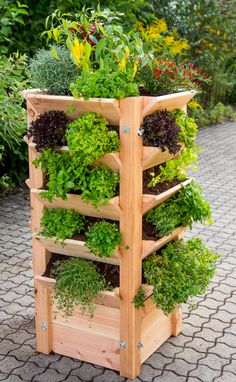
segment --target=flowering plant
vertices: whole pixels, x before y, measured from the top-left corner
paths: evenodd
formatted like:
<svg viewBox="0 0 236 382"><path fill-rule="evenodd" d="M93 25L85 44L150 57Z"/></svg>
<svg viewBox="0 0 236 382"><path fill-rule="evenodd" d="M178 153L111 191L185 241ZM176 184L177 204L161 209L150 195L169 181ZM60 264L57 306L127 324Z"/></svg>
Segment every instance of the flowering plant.
<svg viewBox="0 0 236 382"><path fill-rule="evenodd" d="M200 90L201 88L200 84L209 81L206 74L202 73L201 69L197 68L191 63L184 63L178 64L172 59L168 59L166 60L160 57L156 57L158 58L149 61L147 65L139 68L138 77L141 84L141 93L145 94L149 94L155 96L183 90Z"/></svg>

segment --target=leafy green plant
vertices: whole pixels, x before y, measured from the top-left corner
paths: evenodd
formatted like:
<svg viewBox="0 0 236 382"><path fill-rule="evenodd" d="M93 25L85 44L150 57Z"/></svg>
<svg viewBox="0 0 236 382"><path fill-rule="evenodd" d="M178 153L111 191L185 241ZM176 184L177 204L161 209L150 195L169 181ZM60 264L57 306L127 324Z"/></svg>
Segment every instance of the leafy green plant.
<svg viewBox="0 0 236 382"><path fill-rule="evenodd" d="M81 188L82 192L81 196L83 200L87 203L91 203L96 209L103 205L107 204L109 200L115 195L119 182L119 174L111 170L106 166L105 166L97 167L93 168L86 177L84 184Z"/></svg>
<svg viewBox="0 0 236 382"><path fill-rule="evenodd" d="M175 241L167 245L164 249L157 253L152 255L143 263L144 275L148 283L154 287L152 298L157 307L163 310L166 315L175 309L175 304L185 303L189 298L199 294L203 294L215 272L216 260L220 257L216 252L207 248L200 238L194 238L185 243L182 241Z"/></svg>
<svg viewBox="0 0 236 382"><path fill-rule="evenodd" d="M160 147L163 151L167 149L170 151L168 152L175 154L180 150L179 139L180 129L171 113L166 110L161 110L153 113L145 117L142 126L143 145L148 146Z"/></svg>
<svg viewBox="0 0 236 382"><path fill-rule="evenodd" d="M100 257L109 257L114 254L115 250L121 243L121 237L119 229L115 223L111 223L104 221L93 224L85 234L87 238L86 242L86 246L90 249L91 252Z"/></svg>
<svg viewBox="0 0 236 382"><path fill-rule="evenodd" d="M199 108L190 109L190 115L195 118L197 122L200 127L206 126L223 123L223 122L228 120L231 121L235 121L236 119L236 112L234 112L233 107L229 105L224 105L223 103L219 102L215 105L205 109Z"/></svg>
<svg viewBox="0 0 236 382"><path fill-rule="evenodd" d="M74 84L73 82L70 87L72 95L76 98L83 97L87 99L91 97L104 98L114 98L119 99L131 96L139 96L138 86L135 82L133 77L130 73L121 70L113 71L106 67L103 67L94 71L82 71L80 75L76 80Z"/></svg>
<svg viewBox="0 0 236 382"><path fill-rule="evenodd" d="M133 302L136 309L138 309L145 306L144 302L146 297L144 289L141 287L140 287L132 302Z"/></svg>
<svg viewBox="0 0 236 382"><path fill-rule="evenodd" d="M185 147L188 148L194 148L194 142L196 138L198 127L196 123L195 122L194 118L189 117L185 112L179 109L176 110L172 112L172 113L175 118L175 123L179 126L180 130L179 138L180 142L184 143Z"/></svg>
<svg viewBox="0 0 236 382"><path fill-rule="evenodd" d="M35 55L30 61L31 83L33 87L38 88L42 90L46 90L50 94L61 95L65 95L70 94L70 83L74 81L78 75L78 71L72 61L71 62L70 54L67 48L63 46L59 46L53 45L52 50L40 49L38 50Z"/></svg>
<svg viewBox="0 0 236 382"><path fill-rule="evenodd" d="M1 56L0 61L0 117L1 121L0 128L0 170L1 188L8 188L18 184L27 177L27 145L22 141L23 136L26 132L26 113L23 107L23 99L20 94L21 91L28 86L27 58L25 55L21 56L17 53L9 57Z"/></svg>
<svg viewBox="0 0 236 382"><path fill-rule="evenodd" d="M65 135L65 131L68 124L68 119L67 121L66 116L63 111L55 111L51 110L42 114L34 121L30 125L29 129L28 138L33 137L33 141L36 145L36 150L39 151L46 147L50 147L55 148L62 146L66 144Z"/></svg>
<svg viewBox="0 0 236 382"><path fill-rule="evenodd" d="M62 262L59 261L55 263L52 271L52 275L57 280L54 289L54 300L56 300L58 309L66 316L71 315L76 305L79 305L82 312L87 314L91 317L93 316L95 308L93 301L101 291L108 289L108 286L103 276L99 274L95 265L91 262L84 259L73 258Z"/></svg>
<svg viewBox="0 0 236 382"><path fill-rule="evenodd" d="M84 114L69 124L66 132L66 136L70 153L74 157L80 162L80 166L86 166L92 164L96 160L103 156L105 153L119 150L119 139L118 134L114 131L108 131L108 121L98 113L89 112Z"/></svg>
<svg viewBox="0 0 236 382"><path fill-rule="evenodd" d="M212 223L210 205L202 196L201 188L197 183L192 181L191 183L180 189L180 191L165 202L152 209L146 214L145 219L149 222L155 225L159 238L167 235L174 231L174 229L181 225L192 227L193 222L199 221L202 223Z"/></svg>
<svg viewBox="0 0 236 382"><path fill-rule="evenodd" d="M73 210L69 210L58 208L47 208L49 209L44 208L42 217L41 221L41 225L43 228L41 235L48 237L55 237L62 240L68 239L72 238L74 234L80 233L84 229L85 221L85 217Z"/></svg>

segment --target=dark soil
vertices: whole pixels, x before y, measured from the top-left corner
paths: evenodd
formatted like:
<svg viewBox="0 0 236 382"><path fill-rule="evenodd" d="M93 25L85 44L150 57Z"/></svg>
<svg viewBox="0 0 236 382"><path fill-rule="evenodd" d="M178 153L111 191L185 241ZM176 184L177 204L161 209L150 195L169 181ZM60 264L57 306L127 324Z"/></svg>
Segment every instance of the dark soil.
<svg viewBox="0 0 236 382"><path fill-rule="evenodd" d="M151 168L144 171L143 174L143 193L146 194L151 194L156 195L160 194L177 185L184 181L183 180L175 179L171 181L166 181L158 184L154 187L150 188L148 186L149 183L152 179L151 173L153 173L154 172L157 176L159 173L159 166L157 166L152 168Z"/></svg>
<svg viewBox="0 0 236 382"><path fill-rule="evenodd" d="M99 272L99 273L103 275L107 283L111 285L113 289L120 286L119 278L120 275L119 266L105 263L97 262L93 262L96 266ZM70 257L53 253L52 254L52 255L45 272L43 276L48 277L52 277L51 272L56 261L65 261L70 259ZM146 283L144 276L142 276L142 283Z"/></svg>

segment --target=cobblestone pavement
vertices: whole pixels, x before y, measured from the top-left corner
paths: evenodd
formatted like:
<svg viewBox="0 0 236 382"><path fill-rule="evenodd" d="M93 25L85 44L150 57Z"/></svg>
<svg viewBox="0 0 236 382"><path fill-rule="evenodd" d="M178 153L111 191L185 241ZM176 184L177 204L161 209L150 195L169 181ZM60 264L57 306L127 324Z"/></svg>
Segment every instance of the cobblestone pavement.
<svg viewBox="0 0 236 382"><path fill-rule="evenodd" d="M214 224L209 227L195 226L192 232L187 233L187 237L199 235L208 242L209 246L218 250L222 255L218 265L218 272L207 291L206 295L195 299L196 307L190 312L184 307L183 333L175 338L171 338L143 364L141 375L134 381L153 382L182 382L186 381L197 382L236 382L236 255L234 250L236 242L236 127L233 123L202 129L199 133L198 143L205 148L200 156L199 172L195 177L204 188L204 191L212 205ZM89 381L98 382L121 382L126 380L113 371L58 355L46 356L35 352L34 310L31 263L31 234L27 226L29 211L27 195L22 194L2 196L0 206L0 326L0 381L15 382L19 381L50 382L66 381L71 382Z"/></svg>

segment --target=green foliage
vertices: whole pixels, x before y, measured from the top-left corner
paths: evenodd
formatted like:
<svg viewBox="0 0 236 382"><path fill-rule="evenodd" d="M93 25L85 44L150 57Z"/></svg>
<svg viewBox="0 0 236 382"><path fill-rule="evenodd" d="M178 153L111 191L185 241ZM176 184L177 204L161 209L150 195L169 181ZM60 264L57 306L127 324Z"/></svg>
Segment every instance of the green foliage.
<svg viewBox="0 0 236 382"><path fill-rule="evenodd" d="M219 102L214 106L210 107L206 109L196 108L190 110L190 114L195 118L197 122L200 127L212 125L221 123L228 120L231 121L235 121L236 119L236 113L230 105L227 106Z"/></svg>
<svg viewBox="0 0 236 382"><path fill-rule="evenodd" d="M175 241L169 244L161 251L149 257L143 262L144 275L148 283L154 287L152 298L157 307L163 310L166 315L175 309L175 304L185 303L189 298L199 294L203 294L215 272L215 267L216 261L220 256L213 251L207 248L200 238L194 238L185 243L182 241Z"/></svg>
<svg viewBox="0 0 236 382"><path fill-rule="evenodd" d="M84 259L73 258L62 262L59 261L54 264L52 275L56 279L54 299L56 300L58 308L66 316L71 315L76 305L79 305L82 312L87 314L91 317L93 316L95 308L93 301L101 291L108 289L108 287L103 276L99 274L95 265L91 262Z"/></svg>
<svg viewBox="0 0 236 382"><path fill-rule="evenodd" d="M82 192L81 196L84 202L92 204L96 209L103 205L107 204L109 200L115 195L119 182L119 174L111 170L106 166L96 167L90 170L85 180L84 184L81 188Z"/></svg>
<svg viewBox="0 0 236 382"><path fill-rule="evenodd" d="M192 181L192 182L184 187L182 187L180 191L165 202L150 210L146 215L145 219L149 222L155 225L159 236L162 237L167 235L174 231L174 229L181 225L192 227L193 222L197 222L206 223L204 222L212 223L210 205L202 196L201 189L198 184Z"/></svg>
<svg viewBox="0 0 236 382"><path fill-rule="evenodd" d="M86 246L88 247L91 252L100 257L109 257L113 255L116 247L120 245L121 241L121 237L119 229L115 223L111 223L104 221L93 224L85 234L87 238L86 242Z"/></svg>
<svg viewBox="0 0 236 382"><path fill-rule="evenodd" d="M72 238L75 234L79 233L83 230L85 223L85 217L73 210L69 210L58 208L47 208L49 209L44 208L42 217L41 221L41 225L44 229L40 234L46 237L55 237L62 240L68 239Z"/></svg>
<svg viewBox="0 0 236 382"><path fill-rule="evenodd" d="M193 148L194 146L194 142L196 138L198 127L196 123L195 122L194 118L189 117L185 112L179 109L178 109L171 113L175 116L176 125L177 124L180 128L179 141L183 143L184 143L185 147L188 148Z"/></svg>
<svg viewBox="0 0 236 382"><path fill-rule="evenodd" d="M186 177L186 169L191 166L191 170L197 170L199 148L195 148L183 149L179 157L178 158L166 161L165 165L159 165L159 173L157 174L154 172L152 173L153 179L149 182L148 187L152 188L157 184L166 181L170 181L176 178L183 181Z"/></svg>
<svg viewBox="0 0 236 382"><path fill-rule="evenodd" d="M14 26L20 23L21 29L24 24L24 16L28 15L27 9L26 11L27 6L23 4L18 1L10 0L0 0L0 17L1 21L0 36L0 54L4 54L8 53L12 48L16 50L14 46L16 42L20 37L14 34Z"/></svg>
<svg viewBox="0 0 236 382"><path fill-rule="evenodd" d="M23 107L23 99L20 94L23 89L27 87L28 83L27 78L26 62L27 58L18 54L15 54L9 57L2 55L0 61L0 117L1 121L0 130L0 179L2 178L1 186L4 187L17 185L21 180L26 178L27 174L26 170L27 166L27 148L25 144L22 140L23 135L26 133L26 113Z"/></svg>
<svg viewBox="0 0 236 382"><path fill-rule="evenodd" d="M119 139L118 134L114 131L109 131L107 125L108 127L108 121L98 113L89 112L84 114L77 119L70 123L67 128L66 135L68 145L71 155L79 161L81 166L86 166L92 164L96 160L103 156L105 153L119 150Z"/></svg>
<svg viewBox="0 0 236 382"><path fill-rule="evenodd" d="M86 72L88 71L83 71L79 77L77 78L75 83L71 84L70 88L73 96L76 98L80 97L84 97L85 100L91 97L104 98L114 98L119 99L131 96L139 96L138 85L134 82L134 78L130 73L119 70L115 71L111 71L109 68L104 67L94 71Z"/></svg>
<svg viewBox="0 0 236 382"><path fill-rule="evenodd" d="M52 55L52 50L40 49L36 53L34 57L30 60L31 83L33 87L42 89L43 90L47 89L50 94L61 95L65 95L70 94L70 83L74 81L78 75L78 71L72 61L71 62L70 54L67 48L63 46L58 46L54 45L52 48L55 53Z"/></svg>
<svg viewBox="0 0 236 382"><path fill-rule="evenodd" d="M145 292L142 287L140 287L132 302L133 302L136 309L138 309L145 306L144 302L146 297Z"/></svg>

